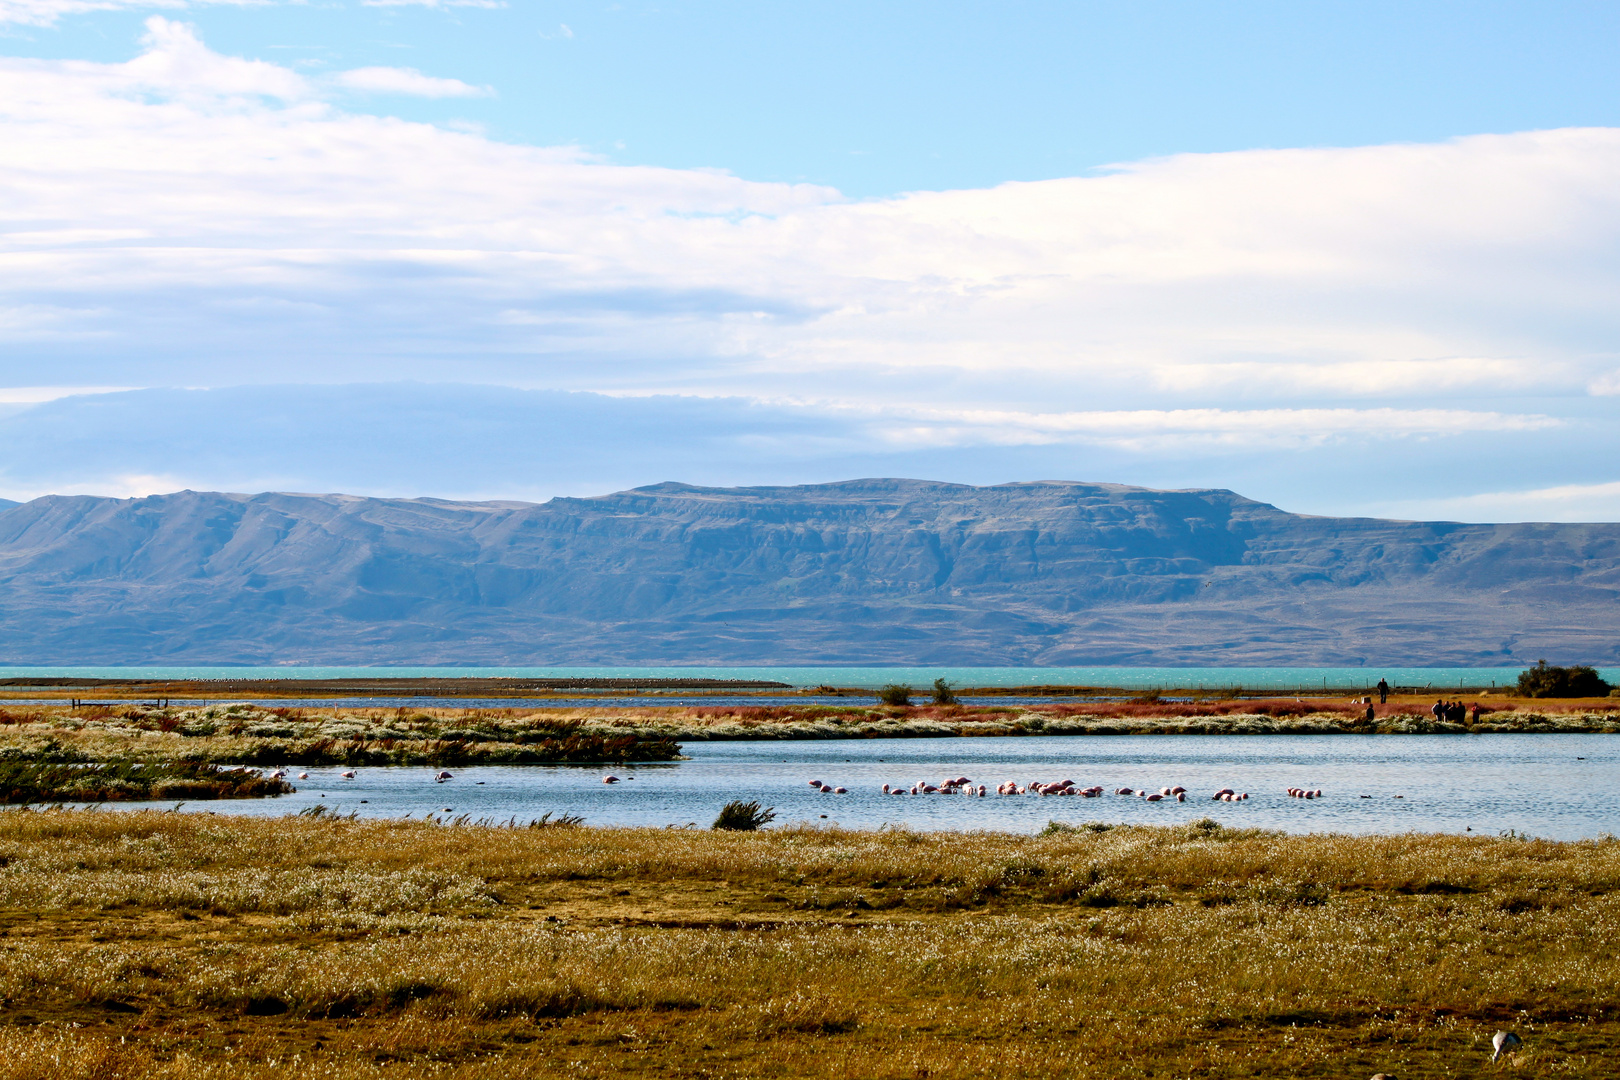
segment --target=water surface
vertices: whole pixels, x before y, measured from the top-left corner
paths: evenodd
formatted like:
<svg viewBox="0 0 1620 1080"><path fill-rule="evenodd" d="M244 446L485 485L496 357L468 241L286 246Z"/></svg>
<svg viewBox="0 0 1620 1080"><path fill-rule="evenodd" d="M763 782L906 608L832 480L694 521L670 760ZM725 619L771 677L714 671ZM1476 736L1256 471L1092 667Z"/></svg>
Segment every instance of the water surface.
<svg viewBox="0 0 1620 1080"><path fill-rule="evenodd" d="M776 808L780 823L800 821L865 829L902 825L921 830L1040 831L1050 820L1176 824L1208 816L1231 826L1255 826L1304 833L1517 832L1550 838L1576 839L1620 832L1620 737L1609 735L1489 734L1424 736L1100 736L686 743L687 761L606 769L539 766L468 768L441 785L427 768L360 768L354 781L343 780L337 768L312 769L296 794L273 799L192 803L185 810L257 815L282 815L322 803L335 812L388 817L445 815L525 821L547 812L581 814L589 825L708 826L726 800L755 800ZM1081 786L1190 789L1189 802L1148 803L1133 797L884 796L880 787L962 776L984 783L1072 780ZM1223 786L1252 793L1241 805L1212 802L1207 796ZM1325 798L1307 802L1284 794L1287 787L1322 788ZM811 778L850 789L847 795L822 795L809 788ZM608 770L626 779L615 785L601 782Z"/></svg>

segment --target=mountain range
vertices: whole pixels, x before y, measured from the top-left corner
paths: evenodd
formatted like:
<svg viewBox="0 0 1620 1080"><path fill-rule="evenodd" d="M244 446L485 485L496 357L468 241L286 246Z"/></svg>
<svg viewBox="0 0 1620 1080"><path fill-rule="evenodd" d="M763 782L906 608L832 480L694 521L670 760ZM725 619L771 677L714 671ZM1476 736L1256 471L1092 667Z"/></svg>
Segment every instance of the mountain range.
<svg viewBox="0 0 1620 1080"><path fill-rule="evenodd" d="M910 480L874 479L805 486L722 489L667 483L591 498L557 498L543 504L272 493L186 492L134 499L52 495L0 510L0 664L758 664L1513 665L1537 659L1602 664L1620 661L1620 524L1469 524L1295 515L1222 489L1163 491L1103 483L1047 482L975 486Z"/></svg>

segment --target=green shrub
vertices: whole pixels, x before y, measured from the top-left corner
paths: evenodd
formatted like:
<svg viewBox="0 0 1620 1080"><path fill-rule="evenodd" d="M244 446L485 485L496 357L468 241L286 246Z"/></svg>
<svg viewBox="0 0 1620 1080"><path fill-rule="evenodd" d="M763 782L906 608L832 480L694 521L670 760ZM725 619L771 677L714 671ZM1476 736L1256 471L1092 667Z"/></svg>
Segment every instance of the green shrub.
<svg viewBox="0 0 1620 1080"><path fill-rule="evenodd" d="M952 705L957 704L958 700L948 682L942 678L935 678L933 685L933 702L937 705Z"/></svg>
<svg viewBox="0 0 1620 1080"><path fill-rule="evenodd" d="M716 830L743 831L755 831L775 818L774 808L762 808L757 801L744 802L740 800L733 800L723 807L711 827Z"/></svg>
<svg viewBox="0 0 1620 1080"><path fill-rule="evenodd" d="M879 701L884 705L905 707L911 705L911 695L913 691L912 686L901 684L890 684L881 688L878 692Z"/></svg>
<svg viewBox="0 0 1620 1080"><path fill-rule="evenodd" d="M1535 666L1520 674L1517 686L1519 695L1534 698L1584 697L1606 697L1614 688L1599 676L1595 669L1589 666L1577 666L1565 667L1551 666L1543 659Z"/></svg>

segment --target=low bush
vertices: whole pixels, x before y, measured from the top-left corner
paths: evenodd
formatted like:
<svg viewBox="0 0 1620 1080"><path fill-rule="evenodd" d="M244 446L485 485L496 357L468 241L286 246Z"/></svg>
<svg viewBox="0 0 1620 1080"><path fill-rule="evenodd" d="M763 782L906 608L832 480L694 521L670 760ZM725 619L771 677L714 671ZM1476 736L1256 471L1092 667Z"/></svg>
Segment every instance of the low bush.
<svg viewBox="0 0 1620 1080"><path fill-rule="evenodd" d="M898 707L910 707L913 690L912 686L901 684L889 684L881 688L878 692L878 698L881 704Z"/></svg>

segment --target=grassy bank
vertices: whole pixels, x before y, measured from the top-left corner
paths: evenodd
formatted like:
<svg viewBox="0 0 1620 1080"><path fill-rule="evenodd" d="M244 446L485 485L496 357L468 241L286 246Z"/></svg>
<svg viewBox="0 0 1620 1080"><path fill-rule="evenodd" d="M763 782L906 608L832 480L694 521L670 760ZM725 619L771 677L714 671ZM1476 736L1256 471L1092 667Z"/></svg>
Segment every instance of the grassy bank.
<svg viewBox="0 0 1620 1080"><path fill-rule="evenodd" d="M1578 702L1565 706L1495 704L1475 724L1438 721L1416 702L1396 702L1374 707L1375 719L1366 721L1366 707L1338 701L1307 699L1188 702L1145 701L1053 703L1031 706L923 706L910 708L803 706L736 706L690 709L624 710L594 717L591 722L647 732L663 732L682 741L779 738L792 739L1054 735L1185 734L1453 734L1512 732L1620 733L1620 704Z"/></svg>
<svg viewBox="0 0 1620 1080"><path fill-rule="evenodd" d="M224 768L209 764L151 764L131 762L70 765L11 760L0 762L0 803L17 804L168 800L207 800L237 798L256 798L289 793L295 789L287 781L266 777L253 770Z"/></svg>
<svg viewBox="0 0 1620 1080"><path fill-rule="evenodd" d="M1273 1077L1612 1076L1620 1042L1620 842L1554 843L1514 838L1285 836L1213 826L1055 830L1043 837L781 830L750 834L578 828L510 829L403 822L9 811L0 820L0 1077L353 1077L726 1076L977 1077L989 1074L1094 1077ZM1526 1040L1517 1058L1490 1067L1488 1038L1499 1026L1515 1028Z"/></svg>
<svg viewBox="0 0 1620 1080"><path fill-rule="evenodd" d="M202 764L314 766L593 764L676 760L679 745L665 732L600 725L588 726L582 719L511 711L366 709L346 710L267 709L246 705L224 705L193 709L163 709L132 705L71 708L45 706L0 708L0 761L63 763L127 761Z"/></svg>
<svg viewBox="0 0 1620 1080"><path fill-rule="evenodd" d="M1620 707L1578 702L1560 706L1498 703L1476 723L1438 722L1414 702L1390 702L1366 723L1365 707L1323 700L1265 700L1261 701L1054 703L1036 706L927 706L912 708L796 705L699 708L657 707L556 710L470 709L268 708L242 704L180 709L129 705L0 707L0 762L79 763L130 762L267 766L458 766L510 764L606 764L678 760L682 742L730 740L1149 734L1447 734L1620 732Z"/></svg>

